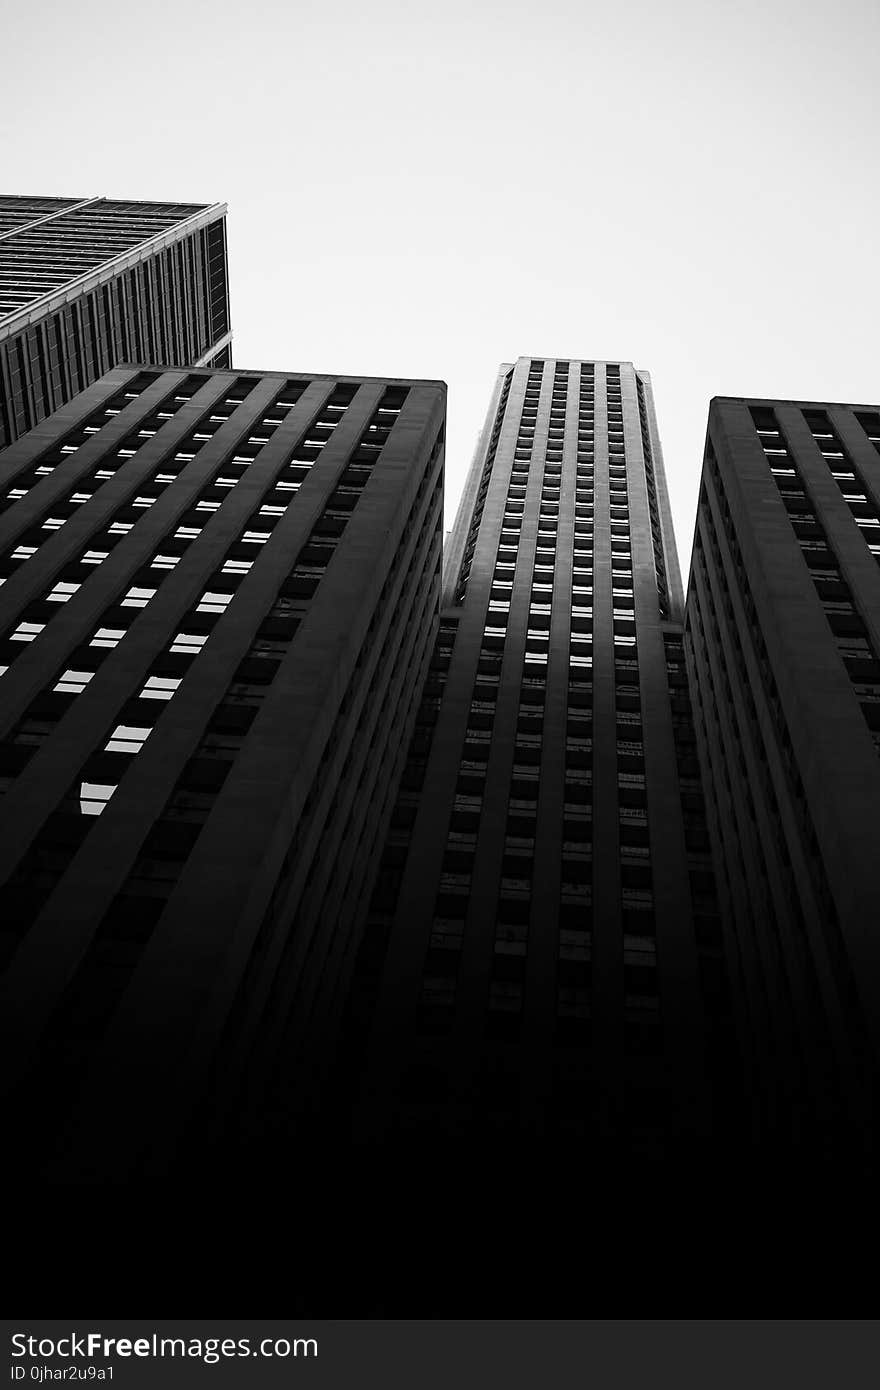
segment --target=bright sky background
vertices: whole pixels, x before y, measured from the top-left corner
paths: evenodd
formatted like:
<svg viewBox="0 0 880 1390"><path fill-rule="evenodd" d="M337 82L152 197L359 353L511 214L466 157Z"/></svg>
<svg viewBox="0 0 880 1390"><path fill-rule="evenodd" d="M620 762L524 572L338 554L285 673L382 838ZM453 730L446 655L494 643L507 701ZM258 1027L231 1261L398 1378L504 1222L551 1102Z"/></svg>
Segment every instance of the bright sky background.
<svg viewBox="0 0 880 1390"><path fill-rule="evenodd" d="M12 5L5 0L0 185L7 192L228 202L234 361L238 367L443 378L449 385L447 506L454 510L499 362L524 355L631 359L652 373L682 563L689 555L708 400L718 393L877 402L880 5L864 0L730 0L726 3L560 0L425 4L423 0L318 5L276 0L154 0L146 6L99 0Z"/></svg>

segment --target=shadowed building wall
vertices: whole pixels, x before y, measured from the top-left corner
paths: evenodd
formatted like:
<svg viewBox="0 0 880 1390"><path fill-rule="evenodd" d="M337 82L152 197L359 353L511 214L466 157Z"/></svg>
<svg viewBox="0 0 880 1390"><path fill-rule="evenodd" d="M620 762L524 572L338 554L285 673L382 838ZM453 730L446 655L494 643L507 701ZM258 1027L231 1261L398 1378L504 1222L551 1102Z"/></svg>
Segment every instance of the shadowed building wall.
<svg viewBox="0 0 880 1390"><path fill-rule="evenodd" d="M711 403L687 606L686 646L713 837L719 846L728 953L751 1104L753 1150L778 1153L790 1174L803 1162L844 1161L852 1177L876 1160L876 1067L880 1005L880 914L877 872L880 854L880 419L877 407L718 397Z"/></svg>
<svg viewBox="0 0 880 1390"><path fill-rule="evenodd" d="M356 1136L378 1145L507 1142L510 1137L589 1147L594 1156L663 1157L699 1142L712 1130L711 1081L722 1066L726 1008L720 932L684 667L681 592L650 380L629 363L520 359L500 372L447 553L440 630L372 905L348 1022L349 1060L340 1070L355 1083Z"/></svg>
<svg viewBox="0 0 880 1390"><path fill-rule="evenodd" d="M39 1149L40 1116L53 1115L48 1146L62 1174L114 1178L165 1170L171 1138L195 1122L203 1140L235 1106L246 1058L254 1056L261 1098L278 1068L305 1110L327 1057L399 771L436 628L440 584L445 386L431 382L119 368L0 455L5 510L0 518L2 855L4 1072Z"/></svg>

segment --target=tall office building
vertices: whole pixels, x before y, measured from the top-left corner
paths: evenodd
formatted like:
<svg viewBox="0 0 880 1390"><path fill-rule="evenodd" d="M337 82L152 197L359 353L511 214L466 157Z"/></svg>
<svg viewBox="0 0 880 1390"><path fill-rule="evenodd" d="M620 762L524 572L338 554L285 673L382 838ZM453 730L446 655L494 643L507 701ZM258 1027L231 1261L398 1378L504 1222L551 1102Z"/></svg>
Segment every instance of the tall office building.
<svg viewBox="0 0 880 1390"><path fill-rule="evenodd" d="M207 205L89 199L0 196L0 449L18 438L121 362L150 362L158 365L229 366L231 343L224 204Z"/></svg>
<svg viewBox="0 0 880 1390"><path fill-rule="evenodd" d="M718 397L711 404L687 607L686 643L713 837L720 848L720 886L740 1038L752 1101L752 1144L780 1156L791 1179L806 1160L845 1162L850 1175L876 1158L877 1064L880 1023L880 944L877 877L880 849L880 418L877 407Z"/></svg>
<svg viewBox="0 0 880 1390"><path fill-rule="evenodd" d="M303 1083L296 1102L306 1106L331 1044L363 917L436 630L440 586L445 386L435 382L118 368L0 455L4 510L0 520L2 863L4 1083L20 1118L20 1143L37 1168L54 1155L65 1175L120 1178L164 1171L173 1142L193 1126L209 1141L250 1085L247 1058L270 1058L259 1084L278 1071Z"/></svg>
<svg viewBox="0 0 880 1390"><path fill-rule="evenodd" d="M440 629L358 962L340 1085L350 1082L357 1141L396 1151L408 1143L528 1141L549 1153L583 1141L593 1156L662 1158L699 1144L713 1129L711 1095L724 1054L724 981L719 920L685 675L680 581L649 376L626 362L520 360L500 371L446 556Z"/></svg>

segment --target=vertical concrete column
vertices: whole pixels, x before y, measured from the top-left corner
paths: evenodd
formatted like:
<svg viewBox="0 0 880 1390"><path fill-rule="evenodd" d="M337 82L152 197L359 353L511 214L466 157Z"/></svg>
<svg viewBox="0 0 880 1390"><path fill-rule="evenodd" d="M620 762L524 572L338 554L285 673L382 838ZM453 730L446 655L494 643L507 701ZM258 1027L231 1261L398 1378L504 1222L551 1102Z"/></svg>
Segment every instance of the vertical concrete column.
<svg viewBox="0 0 880 1390"><path fill-rule="evenodd" d="M617 760L611 540L607 395L607 363L595 364L595 430L593 652L593 928L592 957L593 999L593 1046L597 1076L601 1090L600 1109L602 1131L607 1138L615 1133L622 1081L621 1068L623 1045L623 961L620 904Z"/></svg>
<svg viewBox="0 0 880 1390"><path fill-rule="evenodd" d="M655 439L649 425L650 460L645 459L635 370L627 364L621 370L628 501L632 553L634 609L636 624L649 838L664 1054L669 1077L674 1079L670 1127L683 1136L698 1123L696 1110L705 1104L702 1049L694 1044L701 1039L703 1027L690 892L665 652L656 578L652 523L645 464L653 466Z"/></svg>
<svg viewBox="0 0 880 1390"><path fill-rule="evenodd" d="M559 908L560 900L572 582L580 376L580 363L571 361L568 366L564 441L547 675L533 879L522 1036L523 1114L528 1129L540 1129L553 1082L553 1050L556 1013ZM548 362L545 371L555 371L556 362Z"/></svg>

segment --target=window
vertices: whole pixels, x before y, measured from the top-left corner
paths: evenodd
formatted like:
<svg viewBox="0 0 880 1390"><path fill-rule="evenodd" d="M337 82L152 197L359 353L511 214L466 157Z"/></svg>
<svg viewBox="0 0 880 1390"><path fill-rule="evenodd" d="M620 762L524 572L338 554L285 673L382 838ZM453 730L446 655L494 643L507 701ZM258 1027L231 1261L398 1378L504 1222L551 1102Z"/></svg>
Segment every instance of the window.
<svg viewBox="0 0 880 1390"><path fill-rule="evenodd" d="M138 753L151 732L151 728L145 727L129 726L120 724L116 726L109 740L105 746L105 751L109 752Z"/></svg>
<svg viewBox="0 0 880 1390"><path fill-rule="evenodd" d="M53 688L54 691L62 693L81 693L85 688L87 684L93 677L94 673L92 672L67 669Z"/></svg>
<svg viewBox="0 0 880 1390"><path fill-rule="evenodd" d="M30 642L34 640L44 628L45 624L29 622L21 622L18 626L10 635L10 640L14 640L24 642Z"/></svg>
<svg viewBox="0 0 880 1390"><path fill-rule="evenodd" d="M198 654L208 639L206 635L190 634L181 632L177 634L170 648L171 653Z"/></svg>
<svg viewBox="0 0 880 1390"><path fill-rule="evenodd" d="M146 607L151 598L155 596L157 590L152 588L131 587L121 602L121 606L141 608Z"/></svg>
<svg viewBox="0 0 880 1390"><path fill-rule="evenodd" d="M79 583L58 582L46 597L47 601L62 603L67 602L81 586Z"/></svg>
<svg viewBox="0 0 880 1390"><path fill-rule="evenodd" d="M80 810L83 815L97 816L103 812L116 789L116 785L96 784L82 782L80 793Z"/></svg>
<svg viewBox="0 0 880 1390"><path fill-rule="evenodd" d="M141 698L159 699L165 701L170 700L181 683L180 678L150 676L140 693Z"/></svg>
<svg viewBox="0 0 880 1390"><path fill-rule="evenodd" d="M210 613L223 614L234 596L232 593L225 593L210 591L206 591L201 597L196 609L198 613Z"/></svg>
<svg viewBox="0 0 880 1390"><path fill-rule="evenodd" d="M126 631L125 629L115 629L100 627L96 632L89 645L95 647L99 647L114 648L124 636Z"/></svg>

